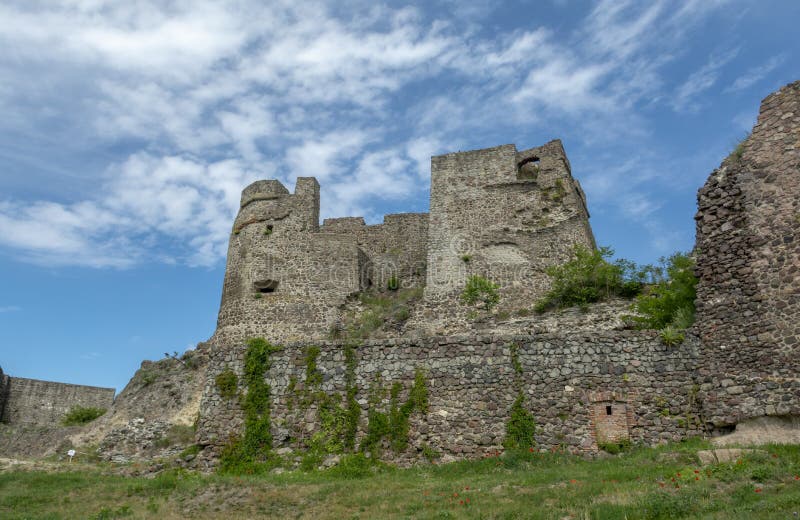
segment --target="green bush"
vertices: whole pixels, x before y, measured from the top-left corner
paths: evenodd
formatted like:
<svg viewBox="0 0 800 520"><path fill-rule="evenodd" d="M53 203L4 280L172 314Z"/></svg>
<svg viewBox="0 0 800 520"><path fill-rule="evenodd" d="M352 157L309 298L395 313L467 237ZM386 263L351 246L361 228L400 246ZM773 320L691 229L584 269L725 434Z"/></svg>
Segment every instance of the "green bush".
<svg viewBox="0 0 800 520"><path fill-rule="evenodd" d="M687 254L678 252L666 259L662 257L660 266L650 268L651 277L654 283L636 298L633 308L638 315L629 318L640 328L655 329L663 329L668 326L680 331L691 326L694 320L694 305L697 279L694 273L694 260Z"/></svg>
<svg viewBox="0 0 800 520"><path fill-rule="evenodd" d="M218 390L221 396L226 399L231 399L237 396L238 382L238 377L229 367L216 376L215 381Z"/></svg>
<svg viewBox="0 0 800 520"><path fill-rule="evenodd" d="M479 275L474 275L469 277L465 286L461 294L461 301L468 305L473 305L481 302L486 310L491 310L499 301L498 285Z"/></svg>
<svg viewBox="0 0 800 520"><path fill-rule="evenodd" d="M62 420L62 424L66 426L73 426L86 424L98 418L106 413L106 409L102 408L89 407L75 406L66 413Z"/></svg>
<svg viewBox="0 0 800 520"><path fill-rule="evenodd" d="M631 443L628 439L616 442L598 442L598 448L603 451L610 454L615 455L627 451L631 448Z"/></svg>
<svg viewBox="0 0 800 520"><path fill-rule="evenodd" d="M387 284L387 289L390 291L396 291L400 288L400 283L397 277L393 275L388 279Z"/></svg>
<svg viewBox="0 0 800 520"><path fill-rule="evenodd" d="M376 464L374 459L366 457L363 453L341 455L339 463L328 470L328 474L336 478L345 479L358 479L367 477L372 475Z"/></svg>
<svg viewBox="0 0 800 520"><path fill-rule="evenodd" d="M148 386L154 383L158 378L158 374L155 372L147 370L142 370L140 373L140 379L142 383L142 386Z"/></svg>
<svg viewBox="0 0 800 520"><path fill-rule="evenodd" d="M545 272L552 278L552 288L535 306L536 312L543 312L552 308L562 308L574 306L582 306L615 296L630 297L640 293L647 272L637 269L634 263L624 260L619 260L612 263L607 260L613 255L613 249L606 247L592 250L576 243L573 250L573 259L561 265L548 267Z"/></svg>

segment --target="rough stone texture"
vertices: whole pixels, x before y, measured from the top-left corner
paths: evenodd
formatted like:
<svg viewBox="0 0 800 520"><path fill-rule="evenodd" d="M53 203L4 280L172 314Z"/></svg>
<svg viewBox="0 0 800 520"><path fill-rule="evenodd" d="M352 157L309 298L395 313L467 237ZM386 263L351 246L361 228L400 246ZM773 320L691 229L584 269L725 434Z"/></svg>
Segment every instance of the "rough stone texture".
<svg viewBox="0 0 800 520"><path fill-rule="evenodd" d="M27 424L45 426L58 424L69 410L76 406L110 409L114 401L115 389L52 382L5 376L7 389L4 416L4 421L11 424Z"/></svg>
<svg viewBox="0 0 800 520"><path fill-rule="evenodd" d="M428 214L423 213L387 214L381 224L367 226L361 217L350 217L324 220L320 232L345 236L355 236L358 247L364 251L370 262L370 269L368 284L380 289L385 289L390 278L395 276L403 288L420 287L425 285L428 226Z"/></svg>
<svg viewBox="0 0 800 520"><path fill-rule="evenodd" d="M383 224L367 226L360 216L327 220L319 227L319 185L314 178L298 178L294 194L290 194L277 180L257 181L243 191L240 211L233 226L217 330L212 342L223 345L254 336L264 336L274 340L285 341L324 337L341 316L340 307L346 303L348 297L371 287L385 288L390 277L397 276L404 286L420 285L424 280L427 231L427 214L386 215Z"/></svg>
<svg viewBox="0 0 800 520"><path fill-rule="evenodd" d="M168 358L157 361L143 361L140 368L116 399L114 404L108 412L78 432L73 432L69 440L73 445L80 446L98 444L99 455L105 459L118 461L150 458L175 454L193 442L193 435L171 436L173 430L191 430L198 418L201 397L205 385L208 361L206 344L199 344L195 350L188 351L180 359Z"/></svg>
<svg viewBox="0 0 800 520"><path fill-rule="evenodd" d="M366 429L369 389L378 376L386 388L399 381L404 385L404 400L418 367L425 371L431 408L426 416L412 415L409 449L398 456L387 450L383 457L401 463L419 458L423 446L429 446L448 456L458 458L475 457L501 449L509 413L516 394L509 346L518 344L526 405L537 421L536 441L543 450L561 446L575 453L596 452L598 434L606 436L603 440L630 440L649 444L701 434L693 377L697 359L696 339L690 337L680 349L663 346L652 331L604 331L578 334L436 337L368 341L357 349L357 399L362 406L359 439ZM273 436L276 448L293 446L319 428L314 411L289 410L290 379L295 376L301 389L305 378L304 357L308 343L289 345L271 356L272 364L267 380L271 387ZM212 350L198 433L199 443L209 446L208 453L216 452L231 436L241 433L243 416L237 399L223 399L214 382L214 376L229 367L241 376L244 346L238 345L233 348ZM317 364L323 375L322 389L331 396L344 394L344 356L342 343L322 342ZM611 423L606 414L606 406L612 406Z"/></svg>
<svg viewBox="0 0 800 520"><path fill-rule="evenodd" d="M9 376L5 375L2 370L2 367L0 367L0 422L4 422L6 404L8 399L9 385L10 380Z"/></svg>
<svg viewBox="0 0 800 520"><path fill-rule="evenodd" d="M585 197L577 180L572 178L569 163L560 141L554 140L540 147L519 152L512 145L432 157L430 219L425 297L431 307L451 307L470 275L480 274L500 285L501 308L513 310L534 302L549 289L549 279L543 269L568 260L574 243L594 248L594 240L588 221Z"/></svg>
<svg viewBox="0 0 800 520"><path fill-rule="evenodd" d="M714 438L713 443L719 446L742 445L759 445L775 443L780 444L800 444L800 417L784 416L770 416L768 417L761 417L745 420L737 424L733 433Z"/></svg>
<svg viewBox="0 0 800 520"><path fill-rule="evenodd" d="M729 463L737 461L746 456L757 455L766 456L770 453L762 450L744 449L717 449L715 450L702 450L697 452L697 455L702 465L711 465L719 463Z"/></svg>
<svg viewBox="0 0 800 520"><path fill-rule="evenodd" d="M293 195L276 180L257 181L243 190L240 209L232 230L217 329L211 342L222 346L243 341L246 337L261 336L280 342L323 338L340 322L349 297L366 290L387 290L388 281L395 276L403 288L425 287L424 304L412 310L411 328L430 335L461 324L471 309L452 305L471 274L481 274L501 285L501 310L514 311L529 306L550 287L544 268L567 260L574 244L594 245L583 191L571 175L569 164L560 141L554 141L519 153L513 145L432 157L431 214L387 214L382 224L368 226L360 216L328 219L319 227L319 186L315 178L299 178Z"/></svg>
<svg viewBox="0 0 800 520"><path fill-rule="evenodd" d="M753 417L800 414L800 237L800 83L796 82L763 99L757 123L750 137L715 170L698 193L697 234L697 331L702 341L702 365L698 371L705 419L715 427L724 428Z"/></svg>

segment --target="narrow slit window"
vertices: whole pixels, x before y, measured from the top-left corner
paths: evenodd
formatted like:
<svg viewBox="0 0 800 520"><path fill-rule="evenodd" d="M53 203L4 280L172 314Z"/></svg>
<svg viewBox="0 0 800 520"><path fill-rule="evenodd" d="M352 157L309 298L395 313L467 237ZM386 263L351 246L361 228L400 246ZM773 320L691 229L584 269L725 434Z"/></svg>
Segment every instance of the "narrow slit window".
<svg viewBox="0 0 800 520"><path fill-rule="evenodd" d="M605 407L606 411L606 415L612 415L612 406L610 405L608 405Z"/></svg>

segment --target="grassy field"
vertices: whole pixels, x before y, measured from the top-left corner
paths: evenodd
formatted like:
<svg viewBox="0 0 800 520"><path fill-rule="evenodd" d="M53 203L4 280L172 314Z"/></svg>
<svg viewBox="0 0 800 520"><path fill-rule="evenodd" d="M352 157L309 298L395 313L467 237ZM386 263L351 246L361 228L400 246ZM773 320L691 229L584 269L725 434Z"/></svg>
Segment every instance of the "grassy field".
<svg viewBox="0 0 800 520"><path fill-rule="evenodd" d="M693 441L650 449L638 449L604 460L588 461L561 454L509 453L476 461L398 469L365 465L363 457L343 458L343 464L330 470L249 476L204 475L178 470L165 471L154 478L121 476L114 466L57 463L45 468L0 469L0 518L7 520L29 518L81 518L100 519L123 518L252 518L256 517L329 519L370 518L531 518L535 519L758 518L795 519L800 513L800 446L767 446L734 462L700 467L695 451L708 447L703 441Z"/></svg>

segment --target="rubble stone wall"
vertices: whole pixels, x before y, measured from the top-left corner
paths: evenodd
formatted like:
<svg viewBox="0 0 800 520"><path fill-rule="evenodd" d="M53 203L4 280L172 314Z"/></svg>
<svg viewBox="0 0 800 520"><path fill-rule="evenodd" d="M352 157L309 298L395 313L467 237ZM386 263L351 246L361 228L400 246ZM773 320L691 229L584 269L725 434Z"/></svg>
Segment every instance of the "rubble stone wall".
<svg viewBox="0 0 800 520"><path fill-rule="evenodd" d="M775 415L800 415L800 248L800 82L796 82L767 97L762 103L757 123L752 133L711 175L698 194L697 233L697 330L703 342L699 378L705 418L716 427L726 427L752 417Z"/></svg>
<svg viewBox="0 0 800 520"><path fill-rule="evenodd" d="M8 377L7 398L3 420L13 425L20 424L32 424L46 426L59 424L67 412L75 406L109 409L114 401L115 389L69 384L14 377Z"/></svg>
<svg viewBox="0 0 800 520"><path fill-rule="evenodd" d="M402 401L411 387L417 368L424 371L431 407L426 415L412 414L409 449L398 455L387 449L383 456L390 460L418 459L425 445L455 458L480 456L501 449L510 408L517 395L511 345L517 345L525 405L537 420L536 439L541 449L563 447L573 452L593 452L599 442L625 440L650 444L668 440L676 440L701 433L693 376L697 360L697 341L691 337L679 348L665 347L652 331L604 331L573 334L546 334L522 336L471 336L369 341L356 348L356 370L357 399L362 408L358 437L365 435L370 391L378 381L387 388L398 381L403 385ZM271 389L271 420L275 447L298 447L298 440L309 437L320 427L314 410L298 409L296 392L301 391L305 382L305 357L310 343L292 344L273 354L267 380ZM243 419L238 399L224 399L215 383L216 374L231 368L241 379L244 345L231 349L210 351L211 361L200 416L198 440L215 452L233 436L242 433ZM323 376L322 389L331 396L345 394L344 344L324 341L316 363Z"/></svg>
<svg viewBox="0 0 800 520"><path fill-rule="evenodd" d="M463 288L468 277L477 274L487 277L500 286L502 306L512 309L534 302L550 288L545 268L568 260L575 244L594 247L594 239L589 226L584 194L576 180L572 178L569 163L560 141L556 140L539 147L519 152L513 144L481 150L454 153L432 157L431 198L427 269L426 300L449 306Z"/></svg>

